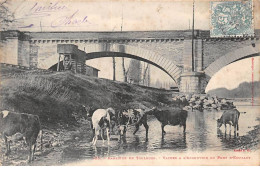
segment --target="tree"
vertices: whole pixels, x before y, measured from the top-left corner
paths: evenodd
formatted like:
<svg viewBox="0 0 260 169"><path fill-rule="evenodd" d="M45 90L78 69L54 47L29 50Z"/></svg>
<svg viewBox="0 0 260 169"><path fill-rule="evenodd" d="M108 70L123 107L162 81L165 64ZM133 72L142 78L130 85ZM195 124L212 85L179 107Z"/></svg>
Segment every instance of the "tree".
<svg viewBox="0 0 260 169"><path fill-rule="evenodd" d="M4 1L0 3L0 26L1 24L0 29L2 30L6 30L14 21L15 23L15 20L14 13L11 12L8 6L9 5L9 1L8 0L4 0Z"/></svg>
<svg viewBox="0 0 260 169"><path fill-rule="evenodd" d="M149 78L150 78L149 75L150 72L148 70L149 69L149 64L146 65L146 68L144 68L143 79L142 80L143 80L143 85L149 86ZM147 82L147 84L144 83ZM145 64L145 63L144 63ZM147 71L148 71L148 72Z"/></svg>
<svg viewBox="0 0 260 169"><path fill-rule="evenodd" d="M128 77L134 84L140 84L142 81L141 77L142 71L142 69L141 64L139 60L131 59L129 66Z"/></svg>
<svg viewBox="0 0 260 169"><path fill-rule="evenodd" d="M128 73L129 69L129 67L126 71L125 65L125 61L123 56L122 58L122 65L124 80L124 82L127 82L128 79L127 78Z"/></svg>
<svg viewBox="0 0 260 169"><path fill-rule="evenodd" d="M116 66L115 57L112 57L113 63L113 81L117 80L116 79Z"/></svg>
<svg viewBox="0 0 260 169"><path fill-rule="evenodd" d="M162 83L158 80L160 79L157 79L154 85L156 88L161 88L162 87Z"/></svg>

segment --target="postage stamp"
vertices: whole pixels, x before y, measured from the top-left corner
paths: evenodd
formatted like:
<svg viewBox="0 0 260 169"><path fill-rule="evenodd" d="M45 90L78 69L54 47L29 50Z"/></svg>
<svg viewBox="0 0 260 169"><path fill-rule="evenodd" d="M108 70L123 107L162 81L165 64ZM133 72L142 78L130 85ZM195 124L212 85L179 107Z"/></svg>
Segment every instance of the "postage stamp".
<svg viewBox="0 0 260 169"><path fill-rule="evenodd" d="M220 37L241 36L253 36L254 34L253 17L252 2L253 1L250 0L246 1L231 1L215 2L211 2L211 26L210 33L211 37Z"/></svg>

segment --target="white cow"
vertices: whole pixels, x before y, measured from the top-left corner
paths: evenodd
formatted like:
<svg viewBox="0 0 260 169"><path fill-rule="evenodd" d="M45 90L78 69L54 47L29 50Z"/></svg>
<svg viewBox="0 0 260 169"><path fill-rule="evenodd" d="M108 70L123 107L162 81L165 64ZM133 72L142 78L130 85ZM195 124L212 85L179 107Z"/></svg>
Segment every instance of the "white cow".
<svg viewBox="0 0 260 169"><path fill-rule="evenodd" d="M92 144L95 145L98 138L98 135L101 134L101 137L103 141L103 145L104 144L104 140L102 132L102 130L106 129L107 135L108 144L110 144L110 136L109 132L111 116L114 116L115 114L115 113L114 109L110 108L106 109L98 109L93 113L92 120L93 129L95 133L94 138L93 136Z"/></svg>

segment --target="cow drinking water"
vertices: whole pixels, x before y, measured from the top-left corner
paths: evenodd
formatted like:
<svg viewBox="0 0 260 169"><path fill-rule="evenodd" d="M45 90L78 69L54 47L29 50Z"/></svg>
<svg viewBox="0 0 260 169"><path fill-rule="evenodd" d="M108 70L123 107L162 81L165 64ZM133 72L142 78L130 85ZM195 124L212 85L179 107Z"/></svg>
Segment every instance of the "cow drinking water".
<svg viewBox="0 0 260 169"><path fill-rule="evenodd" d="M34 160L34 154L36 146L36 141L39 133L40 133L41 141L41 145L42 143L42 134L40 122L39 117L36 115L27 114L23 113L16 113L5 110L0 112L0 132L2 136L4 139L6 146L6 151L5 155L9 155L11 151L10 148L10 141L8 141L8 137L18 133L21 133L26 142L27 145L29 149L29 153L28 162L30 162Z"/></svg>
<svg viewBox="0 0 260 169"><path fill-rule="evenodd" d="M147 123L147 116L146 111L145 111L142 109L129 109L127 110L128 111L124 110L120 112L119 111L118 118L119 130L120 138L126 134L127 128L129 125L133 125L135 126L135 130L133 134L137 134L135 133L140 129L138 128L142 125L145 127L146 131L146 142L148 139L148 133L149 127Z"/></svg>
<svg viewBox="0 0 260 169"><path fill-rule="evenodd" d="M82 107L83 107L86 114L87 119L90 121L90 128L92 129L93 137L95 136L95 131L93 127L92 121L92 117L94 113L98 108L95 108L95 106L88 106L82 105ZM115 121L115 117L113 116L110 120L110 125L111 133L113 133L113 130L116 124Z"/></svg>
<svg viewBox="0 0 260 169"><path fill-rule="evenodd" d="M229 124L230 126L230 132L231 130L231 124L234 128L234 133L239 130L238 120L239 120L240 113L235 107L234 109L226 110L225 110L220 118L220 119L217 120L217 127L220 128L224 123L225 129L225 133L226 131L226 124Z"/></svg>

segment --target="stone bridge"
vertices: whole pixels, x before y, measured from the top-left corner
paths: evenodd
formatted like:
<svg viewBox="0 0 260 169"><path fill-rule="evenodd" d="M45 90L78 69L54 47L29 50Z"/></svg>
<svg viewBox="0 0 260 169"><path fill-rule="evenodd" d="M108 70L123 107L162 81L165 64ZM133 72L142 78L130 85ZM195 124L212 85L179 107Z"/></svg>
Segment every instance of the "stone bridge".
<svg viewBox="0 0 260 169"><path fill-rule="evenodd" d="M260 54L260 42L259 40L260 30L255 30L255 36L251 37L234 37L210 38L210 31L199 30L195 30L194 35L194 59L192 59L192 34L191 30L184 30L180 31L143 31L121 32L31 32L9 31L1 32L1 38L0 49L2 53L0 58L2 63L6 63L38 68L47 69L58 63L59 54L56 47L61 44L72 44L77 46L79 50L83 52L82 58L83 62L89 59L93 59L103 57L126 57L136 59L147 62L159 68L168 74L177 84L181 92L192 93L204 93L207 84L211 77L222 68L229 64L245 58L256 56ZM192 72L192 65L194 69Z"/></svg>

